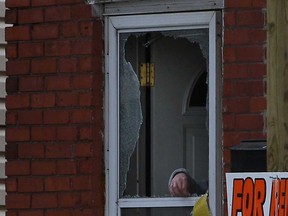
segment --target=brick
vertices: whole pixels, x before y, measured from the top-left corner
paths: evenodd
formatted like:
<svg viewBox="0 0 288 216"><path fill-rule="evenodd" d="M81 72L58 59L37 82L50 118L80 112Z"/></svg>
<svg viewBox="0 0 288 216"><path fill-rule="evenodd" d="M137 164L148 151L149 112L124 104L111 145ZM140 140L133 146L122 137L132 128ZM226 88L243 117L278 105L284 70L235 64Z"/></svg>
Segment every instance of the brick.
<svg viewBox="0 0 288 216"><path fill-rule="evenodd" d="M23 125L27 124L27 125L42 124L43 122L43 115L41 110L26 110L24 111L18 111L18 123L21 125Z"/></svg>
<svg viewBox="0 0 288 216"><path fill-rule="evenodd" d="M90 5L80 4L79 5L75 5L71 6L71 18L76 20L83 19L91 18L92 16L92 9Z"/></svg>
<svg viewBox="0 0 288 216"><path fill-rule="evenodd" d="M225 31L228 27L236 25L236 15L235 11L231 11L227 10L224 13L224 21Z"/></svg>
<svg viewBox="0 0 288 216"><path fill-rule="evenodd" d="M250 42L249 39L249 29L227 29L226 31L225 29L224 40L226 45L244 44L246 44Z"/></svg>
<svg viewBox="0 0 288 216"><path fill-rule="evenodd" d="M246 10L248 11L241 10L236 13L236 21L237 25L244 26L258 26L263 27L264 25L264 12L263 14L262 10Z"/></svg>
<svg viewBox="0 0 288 216"><path fill-rule="evenodd" d="M80 195L81 199L81 203L83 203L83 205L90 206L94 200L93 200L92 196L93 196L91 191L83 191L85 192L81 192Z"/></svg>
<svg viewBox="0 0 288 216"><path fill-rule="evenodd" d="M261 78L260 79L266 76L267 72L267 65L263 62L264 63L261 62L257 63L249 64L248 68L249 76L249 77L254 78L259 78L257 79Z"/></svg>
<svg viewBox="0 0 288 216"><path fill-rule="evenodd" d="M225 3L225 8L242 8L245 7L243 8L251 7L252 5L252 1L254 0L246 0L238 1L230 0L226 0Z"/></svg>
<svg viewBox="0 0 288 216"><path fill-rule="evenodd" d="M57 0L57 3L62 5L63 4L72 4L83 3L83 1L81 0Z"/></svg>
<svg viewBox="0 0 288 216"><path fill-rule="evenodd" d="M59 196L59 207L66 208L73 208L73 207L78 205L80 202L80 197L78 193L60 193Z"/></svg>
<svg viewBox="0 0 288 216"><path fill-rule="evenodd" d="M26 41L31 39L30 31L30 27L28 26L15 26L11 27L6 27L5 30L5 40L8 41Z"/></svg>
<svg viewBox="0 0 288 216"><path fill-rule="evenodd" d="M91 89L92 85L92 80L93 80L91 75L78 75L80 76L76 76L72 77L72 88L79 89Z"/></svg>
<svg viewBox="0 0 288 216"><path fill-rule="evenodd" d="M93 21L82 21L84 22L80 22L79 29L80 27L80 35L83 36L93 36Z"/></svg>
<svg viewBox="0 0 288 216"><path fill-rule="evenodd" d="M59 72L65 73L69 73L76 72L78 70L77 59L75 58L62 58L60 59L59 60Z"/></svg>
<svg viewBox="0 0 288 216"><path fill-rule="evenodd" d="M91 174L93 171L94 167L95 163L94 165L95 161L93 160L82 160L84 161L80 161L79 168L80 166L79 171L80 169L79 173L82 174Z"/></svg>
<svg viewBox="0 0 288 216"><path fill-rule="evenodd" d="M77 172L77 162L73 160L62 160L57 162L57 173L60 174L64 175L71 174L76 174Z"/></svg>
<svg viewBox="0 0 288 216"><path fill-rule="evenodd" d="M18 194L12 194L10 193L6 195L6 201L5 206L8 210L11 209L26 209L30 208L30 204L31 200L30 195L22 194L16 193Z"/></svg>
<svg viewBox="0 0 288 216"><path fill-rule="evenodd" d="M29 108L29 95L26 95L20 94L18 95L7 95L6 98L6 108L9 109L18 109Z"/></svg>
<svg viewBox="0 0 288 216"><path fill-rule="evenodd" d="M257 46L258 45L253 45L251 46L242 46L238 47L235 49L236 57L236 61L239 62L263 62L265 55L265 51L261 45Z"/></svg>
<svg viewBox="0 0 288 216"><path fill-rule="evenodd" d="M14 178L9 177L11 178L6 178L5 181L5 186L6 192L16 192L18 187L17 186L17 180Z"/></svg>
<svg viewBox="0 0 288 216"><path fill-rule="evenodd" d="M255 29L243 28L239 29L235 28L237 29L228 29L226 30L224 36L225 34L224 40L226 45L253 44L263 44L266 40L266 31L262 29ZM241 37L238 36L241 35Z"/></svg>
<svg viewBox="0 0 288 216"><path fill-rule="evenodd" d="M53 127L36 127L36 126L31 128L31 139L34 141L51 141L56 139L56 129Z"/></svg>
<svg viewBox="0 0 288 216"><path fill-rule="evenodd" d="M17 17L18 19L17 11L16 9L12 9L8 10L6 8L5 15L5 23L8 24L17 24Z"/></svg>
<svg viewBox="0 0 288 216"><path fill-rule="evenodd" d="M19 86L19 88L21 92L36 91L43 91L44 87L44 84L43 77L37 76L22 76L24 77L20 77Z"/></svg>
<svg viewBox="0 0 288 216"><path fill-rule="evenodd" d="M55 94L53 93L47 93L43 94L33 94L31 97L31 106L35 108L41 108L54 107L55 105Z"/></svg>
<svg viewBox="0 0 288 216"><path fill-rule="evenodd" d="M19 178L18 181L18 191L21 192L42 192L44 188L44 183L43 178L27 177L25 178Z"/></svg>
<svg viewBox="0 0 288 216"><path fill-rule="evenodd" d="M262 96L264 97L253 97L250 99L250 103L249 108L251 113L260 112L262 112L266 110L267 108L267 104L266 97Z"/></svg>
<svg viewBox="0 0 288 216"><path fill-rule="evenodd" d="M63 107L66 106L64 107L73 106L77 106L78 104L78 93L70 92L59 92L57 95L57 106Z"/></svg>
<svg viewBox="0 0 288 216"><path fill-rule="evenodd" d="M88 174L88 176L82 175L84 176L74 176L76 177L72 178L72 182L73 188L75 190L90 190L92 189L92 185L91 178Z"/></svg>
<svg viewBox="0 0 288 216"><path fill-rule="evenodd" d="M71 115L71 123L91 123L93 119L93 115L92 117L93 112L90 110L74 110Z"/></svg>
<svg viewBox="0 0 288 216"><path fill-rule="evenodd" d="M17 112L12 111L8 110L6 112L6 125L15 125L17 122L18 115Z"/></svg>
<svg viewBox="0 0 288 216"><path fill-rule="evenodd" d="M5 2L5 6L8 8L21 7L26 7L30 6L30 0L6 0Z"/></svg>
<svg viewBox="0 0 288 216"><path fill-rule="evenodd" d="M7 142L24 141L28 141L30 138L30 131L28 127L27 128L25 127L12 128L8 127L10 128L6 128L6 140Z"/></svg>
<svg viewBox="0 0 288 216"><path fill-rule="evenodd" d="M71 214L70 210L64 209L58 209L56 210L47 210L45 216L71 216Z"/></svg>
<svg viewBox="0 0 288 216"><path fill-rule="evenodd" d="M44 48L42 43L38 43L33 42L29 43L20 43L18 46L18 51L19 57L39 57L44 55Z"/></svg>
<svg viewBox="0 0 288 216"><path fill-rule="evenodd" d="M234 63L230 64L228 63L224 65L224 71L223 76L226 82L227 79L231 80L232 79L241 79L248 78L250 74L249 73L249 65L244 63Z"/></svg>
<svg viewBox="0 0 288 216"><path fill-rule="evenodd" d="M85 40L81 40L73 41L71 45L72 47L72 51L71 49L72 54L78 55L87 54L92 54L93 47L92 40L87 39Z"/></svg>
<svg viewBox="0 0 288 216"><path fill-rule="evenodd" d="M79 61L79 70L82 72L89 72L93 71L94 68L93 63L93 58L91 57L82 57L84 58L80 58Z"/></svg>
<svg viewBox="0 0 288 216"><path fill-rule="evenodd" d="M58 127L57 130L57 140L65 141L69 141L76 140L77 138L77 129L76 127L68 126L66 127Z"/></svg>
<svg viewBox="0 0 288 216"><path fill-rule="evenodd" d="M44 59L33 59L31 62L31 72L35 74L52 73L56 73L57 69L57 63L56 59L52 58L46 58Z"/></svg>
<svg viewBox="0 0 288 216"><path fill-rule="evenodd" d="M254 7L266 8L267 6L267 1L265 0L253 0L252 5Z"/></svg>
<svg viewBox="0 0 288 216"><path fill-rule="evenodd" d="M46 110L48 111L44 111L44 124L67 124L69 121L69 112L68 112L65 110Z"/></svg>
<svg viewBox="0 0 288 216"><path fill-rule="evenodd" d="M18 23L22 24L33 23L42 23L44 20L44 13L42 8L31 8L27 9L22 9L18 11Z"/></svg>
<svg viewBox="0 0 288 216"><path fill-rule="evenodd" d="M71 144L47 144L46 147L46 158L71 158L73 154L73 145Z"/></svg>
<svg viewBox="0 0 288 216"><path fill-rule="evenodd" d="M242 115L236 115L235 118L235 122L236 130L258 130L262 131L263 130L264 122L263 123L264 118L262 115L258 115L248 114L244 115L244 114Z"/></svg>
<svg viewBox="0 0 288 216"><path fill-rule="evenodd" d="M32 161L31 166L31 171L32 175L46 175L44 176L55 175L56 173L56 163L53 161Z"/></svg>
<svg viewBox="0 0 288 216"><path fill-rule="evenodd" d="M242 97L240 98L234 97L230 98L223 99L223 110L228 113L248 113L249 111L250 98L248 97Z"/></svg>
<svg viewBox="0 0 288 216"><path fill-rule="evenodd" d="M56 7L49 7L45 8L45 20L46 22L57 21L63 21L70 20L71 16L71 10L70 6L58 6Z"/></svg>
<svg viewBox="0 0 288 216"><path fill-rule="evenodd" d="M81 144L76 144L75 147L75 157L89 157L93 156L93 149L92 144L88 143L79 143Z"/></svg>
<svg viewBox="0 0 288 216"><path fill-rule="evenodd" d="M80 93L79 96L79 105L82 106L91 106L92 104L92 97L91 93Z"/></svg>
<svg viewBox="0 0 288 216"><path fill-rule="evenodd" d="M18 144L12 143L7 144L9 145L5 145L5 158L8 159L17 159L18 157Z"/></svg>
<svg viewBox="0 0 288 216"><path fill-rule="evenodd" d="M90 208L88 207L80 210L78 209L73 212L73 216L83 216L83 215L87 216L95 214L93 212L93 208ZM97 214L98 213L101 215L105 214L104 213L104 211L102 209L98 208L97 210Z"/></svg>
<svg viewBox="0 0 288 216"><path fill-rule="evenodd" d="M30 70L30 61L28 60L9 60L6 64L6 73L8 76L13 75L17 75L22 74L20 75L29 74Z"/></svg>
<svg viewBox="0 0 288 216"><path fill-rule="evenodd" d="M79 139L82 140L92 140L92 129L89 127L82 127L84 128L80 128L79 131Z"/></svg>
<svg viewBox="0 0 288 216"><path fill-rule="evenodd" d="M29 161L25 160L21 160L17 161L10 161L6 162L5 173L8 176L28 175L30 174L30 165Z"/></svg>
<svg viewBox="0 0 288 216"><path fill-rule="evenodd" d="M250 39L249 37L251 44L266 44L267 42L267 34L266 30L261 28L262 29L258 29L254 28L252 30L251 28L249 32L250 34Z"/></svg>
<svg viewBox="0 0 288 216"><path fill-rule="evenodd" d="M236 57L236 52L235 47L233 47L225 46L223 50L224 65L226 63L235 62L237 58Z"/></svg>
<svg viewBox="0 0 288 216"><path fill-rule="evenodd" d="M6 80L6 92L9 93L15 93L19 91L19 84L18 77L7 77Z"/></svg>
<svg viewBox="0 0 288 216"><path fill-rule="evenodd" d="M18 55L18 49L17 44L8 44L10 43L6 44L5 48L5 52L6 58L10 59L11 58L16 58Z"/></svg>
<svg viewBox="0 0 288 216"><path fill-rule="evenodd" d="M56 0L47 0L43 1L35 0L31 0L31 5L34 7L49 6L56 5L56 3L57 5Z"/></svg>
<svg viewBox="0 0 288 216"><path fill-rule="evenodd" d="M245 80L241 81L238 81L234 83L235 96L263 96L265 92L265 86L263 80L252 80L250 81Z"/></svg>
<svg viewBox="0 0 288 216"><path fill-rule="evenodd" d="M70 41L49 41L45 43L45 55L48 56L66 56L70 54L71 52L71 46Z"/></svg>
<svg viewBox="0 0 288 216"><path fill-rule="evenodd" d="M66 191L70 190L70 178L68 177L48 177L46 178L45 179L45 191Z"/></svg>
<svg viewBox="0 0 288 216"><path fill-rule="evenodd" d="M40 158L44 158L44 145L42 144L38 144L22 143L18 145L19 158L26 158L31 159L31 158L35 159ZM32 165L31 171L33 175L33 164L34 163L33 161L31 167Z"/></svg>
<svg viewBox="0 0 288 216"><path fill-rule="evenodd" d="M31 207L35 209L48 208L56 208L57 206L57 194L53 193L40 193L38 194L36 193L32 195L32 201Z"/></svg>
<svg viewBox="0 0 288 216"><path fill-rule="evenodd" d="M18 211L16 210L10 210L5 212L7 213L4 215L9 216L18 216Z"/></svg>
<svg viewBox="0 0 288 216"><path fill-rule="evenodd" d="M46 89L49 91L58 90L67 90L71 89L70 84L70 76L48 76L50 77L46 77L45 82Z"/></svg>
<svg viewBox="0 0 288 216"><path fill-rule="evenodd" d="M44 214L43 210L24 210L26 211L21 211L19 212L19 216L44 216Z"/></svg>
<svg viewBox="0 0 288 216"><path fill-rule="evenodd" d="M33 26L31 34L33 39L53 39L58 37L59 35L58 25L54 24L46 25L40 24L42 25L35 25Z"/></svg>
<svg viewBox="0 0 288 216"><path fill-rule="evenodd" d="M60 32L61 36L66 37L75 37L79 35L79 29L78 22L66 22L62 24L61 24L60 28Z"/></svg>

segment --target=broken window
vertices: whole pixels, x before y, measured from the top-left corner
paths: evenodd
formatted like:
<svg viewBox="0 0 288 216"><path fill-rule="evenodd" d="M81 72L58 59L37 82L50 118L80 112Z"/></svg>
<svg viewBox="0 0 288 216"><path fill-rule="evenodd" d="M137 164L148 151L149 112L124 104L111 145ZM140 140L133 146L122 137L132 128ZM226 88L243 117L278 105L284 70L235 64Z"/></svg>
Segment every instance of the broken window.
<svg viewBox="0 0 288 216"><path fill-rule="evenodd" d="M193 179L199 182L209 182L209 201L213 214L216 204L216 175L216 140L216 87L215 74L216 70L215 15L213 11L212 12L190 13L147 15L113 16L107 18L107 35L109 39L106 45L107 62L106 85L106 117L108 126L106 131L107 169L107 215L130 216L130 215L153 216L188 215L198 198L198 194L192 194L188 198L173 197L169 194L168 181L171 174L176 168L186 168Z"/></svg>
<svg viewBox="0 0 288 216"><path fill-rule="evenodd" d="M189 30L140 33L126 33L120 34L120 42L119 61L120 74L119 78L120 84L120 105L119 109L120 123L120 142L119 191L121 197L137 197L170 196L167 185L169 177L173 170L180 167L186 168L195 180L208 182L208 133L205 123L207 117L206 104L207 93L206 76L207 78L206 67L208 55L208 29L195 29ZM146 65L144 69L151 69L146 66L153 64L154 72L152 76L154 85L140 86L142 76L139 69L142 64ZM198 102L196 106L202 107L202 119L199 115L199 112L182 115L183 106L190 105L194 101ZM191 97L186 97L188 91Z"/></svg>

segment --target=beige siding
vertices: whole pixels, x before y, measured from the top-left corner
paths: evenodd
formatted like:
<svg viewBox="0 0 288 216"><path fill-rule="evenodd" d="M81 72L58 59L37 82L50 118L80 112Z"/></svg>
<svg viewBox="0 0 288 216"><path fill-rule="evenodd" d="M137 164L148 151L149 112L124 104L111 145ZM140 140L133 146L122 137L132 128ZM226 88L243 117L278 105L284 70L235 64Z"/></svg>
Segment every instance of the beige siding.
<svg viewBox="0 0 288 216"><path fill-rule="evenodd" d="M5 149L5 110L6 112L4 100L6 95L5 86L6 75L5 74L5 64L6 60L5 55L5 25L4 21L5 13L5 0L0 0L0 216L4 216L5 214L5 187L4 183L5 175L5 153L4 155Z"/></svg>

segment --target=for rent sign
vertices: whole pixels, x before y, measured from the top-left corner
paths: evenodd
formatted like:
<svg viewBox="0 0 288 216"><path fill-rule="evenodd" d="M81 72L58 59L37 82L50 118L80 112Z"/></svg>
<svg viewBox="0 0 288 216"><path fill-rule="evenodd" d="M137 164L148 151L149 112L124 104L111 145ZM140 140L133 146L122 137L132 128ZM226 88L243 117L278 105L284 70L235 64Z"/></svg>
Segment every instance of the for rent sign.
<svg viewBox="0 0 288 216"><path fill-rule="evenodd" d="M227 192L228 212L228 216L288 216L288 172L261 172L259 173L226 173Z"/></svg>

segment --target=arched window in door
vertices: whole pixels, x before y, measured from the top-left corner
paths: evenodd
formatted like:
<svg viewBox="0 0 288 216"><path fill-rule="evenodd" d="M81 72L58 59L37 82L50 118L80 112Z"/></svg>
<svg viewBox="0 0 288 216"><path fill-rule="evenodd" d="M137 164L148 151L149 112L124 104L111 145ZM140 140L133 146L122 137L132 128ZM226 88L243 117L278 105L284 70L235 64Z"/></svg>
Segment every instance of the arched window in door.
<svg viewBox="0 0 288 216"><path fill-rule="evenodd" d="M201 73L194 85L192 91L190 95L188 107L190 108L193 107L202 107L206 106L207 98L207 73L206 71L202 73Z"/></svg>

